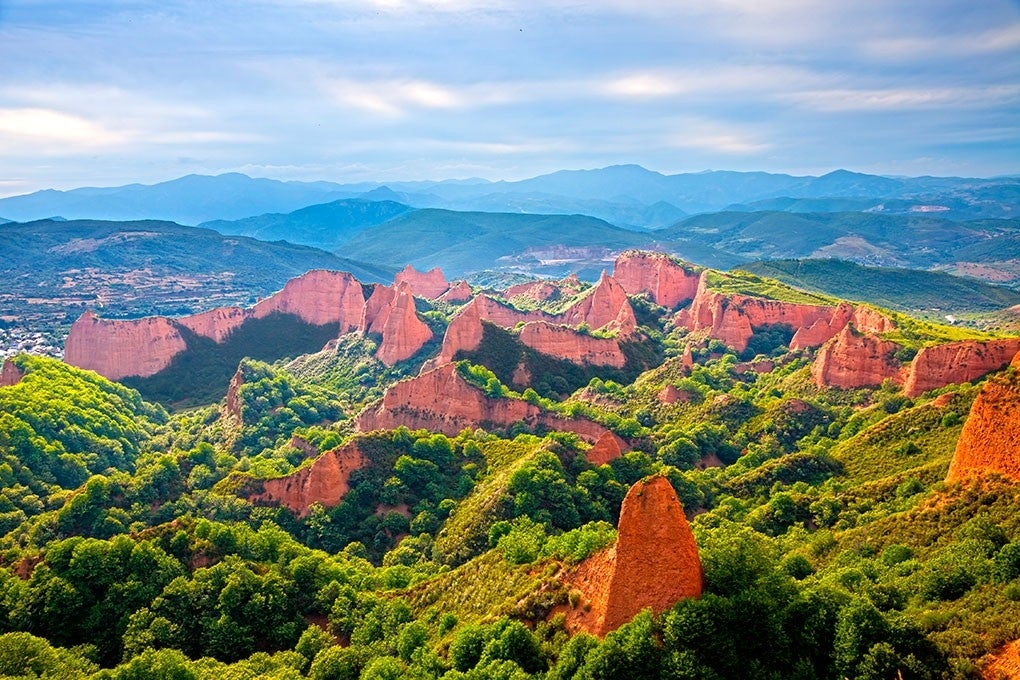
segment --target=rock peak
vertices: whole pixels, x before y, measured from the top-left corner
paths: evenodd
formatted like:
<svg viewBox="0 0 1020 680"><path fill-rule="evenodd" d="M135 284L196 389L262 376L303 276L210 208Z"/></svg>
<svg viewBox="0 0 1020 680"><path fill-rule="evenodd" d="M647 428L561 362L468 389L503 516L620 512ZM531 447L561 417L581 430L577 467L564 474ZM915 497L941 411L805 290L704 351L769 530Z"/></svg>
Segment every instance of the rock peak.
<svg viewBox="0 0 1020 680"><path fill-rule="evenodd" d="M568 613L568 626L602 636L618 628L644 609L649 607L656 616L683 599L700 596L703 586L703 570L694 537L674 489L666 477L656 475L639 481L630 488L623 502L615 547L592 556L578 567L572 581L586 599L585 607L577 608Z"/></svg>

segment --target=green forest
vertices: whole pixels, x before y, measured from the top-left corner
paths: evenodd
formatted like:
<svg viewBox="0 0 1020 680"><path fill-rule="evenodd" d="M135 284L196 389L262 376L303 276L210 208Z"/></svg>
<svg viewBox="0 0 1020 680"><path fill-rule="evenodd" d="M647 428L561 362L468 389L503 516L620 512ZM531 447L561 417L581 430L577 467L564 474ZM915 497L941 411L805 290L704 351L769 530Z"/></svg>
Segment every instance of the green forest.
<svg viewBox="0 0 1020 680"><path fill-rule="evenodd" d="M695 350L690 369L681 357L685 332L647 298L634 297L642 341L628 347L623 369L567 366L522 346L511 332L488 326L478 351L458 356L458 374L492 398L521 399L558 413L599 422L630 444L628 452L604 465L588 462L589 444L573 433L530 430L522 423L500 432L469 428L454 436L404 428L359 434L352 419L388 386L419 369L421 358L386 368L372 357L372 338L342 338L333 351L272 363L234 356L243 343L223 350L241 376L237 412L218 402L229 376L219 369L194 399L173 390L181 381L134 385L169 396L154 404L133 389L51 359L21 355L12 360L25 377L0 393L0 676L30 678L169 678L460 679L465 678L901 679L980 678L985 655L1020 637L1020 486L1001 477L954 485L943 481L979 384L953 385L910 400L895 385L849 390L816 387L806 354L788 351L789 327L761 328L749 350L739 354L715 340ZM690 519L704 571L704 593L655 616L647 610L603 639L567 628L570 609L584 606L568 575L585 559L614 544L623 499L631 486L652 474L668 478ZM350 474L349 490L333 508L314 503L304 514L257 499L267 482L310 467L321 453L354 444L368 462ZM912 342L959 332L896 316ZM716 282L745 294L778 283L750 276ZM436 303L422 312L439 333L457 308ZM507 364L526 361L535 386L514 385ZM193 364L213 376L212 347ZM667 402L658 396L668 386L679 397Z"/></svg>

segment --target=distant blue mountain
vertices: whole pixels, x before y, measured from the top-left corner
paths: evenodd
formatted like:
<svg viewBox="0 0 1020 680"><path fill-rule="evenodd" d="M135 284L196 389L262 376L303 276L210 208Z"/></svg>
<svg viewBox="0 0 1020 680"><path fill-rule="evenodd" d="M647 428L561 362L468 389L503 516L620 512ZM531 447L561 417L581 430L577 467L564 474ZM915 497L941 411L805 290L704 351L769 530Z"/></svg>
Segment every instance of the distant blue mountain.
<svg viewBox="0 0 1020 680"><path fill-rule="evenodd" d="M198 225L225 234L234 234L252 237L265 241L285 240L297 244L309 245L331 251L341 244L367 228L387 221L412 210L410 206L388 200L372 201L361 199L343 199L333 202L306 207L286 214L272 213L232 221L216 220Z"/></svg>
<svg viewBox="0 0 1020 680"><path fill-rule="evenodd" d="M0 215L20 222L59 214L71 219L164 219L186 224L197 224L214 220L237 220L270 213L285 214L305 207L345 199L359 198L375 202L390 201L413 207L529 214L586 214L630 229L662 228L689 214L715 212L731 206L786 210L779 205L766 202L779 199L817 199L831 202L836 209L856 209L857 205L880 206L895 200L890 212L944 212L953 219L1011 218L1020 213L1020 179L1013 177L984 178L886 177L838 170L819 177L753 172L714 171L667 175L635 165L620 165L594 170L564 170L520 181L461 180L344 184L325 182L288 182L252 178L236 173L214 176L191 175L159 184L55 191L51 190L0 199ZM822 204L793 208L797 211L825 209ZM858 203L846 203L840 199L856 199Z"/></svg>

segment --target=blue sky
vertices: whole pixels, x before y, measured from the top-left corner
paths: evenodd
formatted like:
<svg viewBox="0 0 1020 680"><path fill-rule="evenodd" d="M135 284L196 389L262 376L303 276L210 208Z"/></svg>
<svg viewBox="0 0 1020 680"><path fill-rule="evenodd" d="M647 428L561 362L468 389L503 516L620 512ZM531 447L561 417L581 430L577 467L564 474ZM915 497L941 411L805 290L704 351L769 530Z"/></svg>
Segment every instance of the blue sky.
<svg viewBox="0 0 1020 680"><path fill-rule="evenodd" d="M820 174L840 167L872 173L984 176L1020 173L1020 2L1016 0L590 0L586 2L419 0L75 1L0 0L0 196L40 189L159 181L190 173L244 172L253 176L344 181L470 177L517 179L559 169L635 163L667 173L725 169Z"/></svg>

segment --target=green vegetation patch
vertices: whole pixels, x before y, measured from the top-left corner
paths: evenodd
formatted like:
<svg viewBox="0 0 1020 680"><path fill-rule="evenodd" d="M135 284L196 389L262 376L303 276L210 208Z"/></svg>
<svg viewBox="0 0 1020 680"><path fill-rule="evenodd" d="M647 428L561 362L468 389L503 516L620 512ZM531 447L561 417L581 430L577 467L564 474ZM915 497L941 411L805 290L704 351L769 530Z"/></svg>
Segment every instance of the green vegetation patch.
<svg viewBox="0 0 1020 680"><path fill-rule="evenodd" d="M187 344L187 349L173 358L167 368L152 376L124 378L121 382L136 389L147 399L158 402L172 408L184 408L213 403L222 399L239 362L245 357L268 362L318 351L330 340L336 338L339 332L338 324L312 325L291 314L274 313L261 319L247 319L221 343L194 333L183 327L178 327Z"/></svg>

